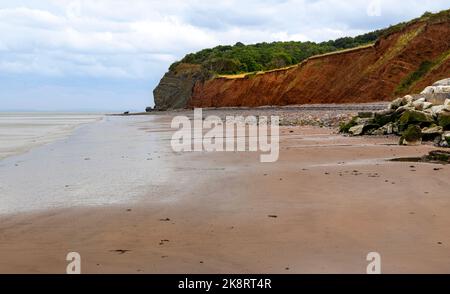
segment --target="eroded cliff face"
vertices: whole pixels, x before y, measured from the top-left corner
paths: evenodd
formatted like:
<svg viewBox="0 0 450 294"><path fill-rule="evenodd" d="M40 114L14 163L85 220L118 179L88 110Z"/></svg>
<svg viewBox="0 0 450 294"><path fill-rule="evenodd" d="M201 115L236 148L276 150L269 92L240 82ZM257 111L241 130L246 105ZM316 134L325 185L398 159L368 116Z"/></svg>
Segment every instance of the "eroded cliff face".
<svg viewBox="0 0 450 294"><path fill-rule="evenodd" d="M392 100L393 97L406 93L419 93L426 86L436 81L450 76L450 21L446 20L437 22L421 21L408 26L400 31L378 40L376 44L359 48L313 57L292 68L234 78L224 77L209 79L198 79L194 82L187 76L179 81L171 80L171 76L155 90L155 101L157 106L182 107L237 107L241 106L252 107L270 105L283 105L321 103L356 103Z"/></svg>
<svg viewBox="0 0 450 294"><path fill-rule="evenodd" d="M160 82L153 92L156 110L161 110L185 108L192 96L194 86L197 82L201 82L211 77L209 75L200 65L186 64L179 64L178 66L166 73Z"/></svg>

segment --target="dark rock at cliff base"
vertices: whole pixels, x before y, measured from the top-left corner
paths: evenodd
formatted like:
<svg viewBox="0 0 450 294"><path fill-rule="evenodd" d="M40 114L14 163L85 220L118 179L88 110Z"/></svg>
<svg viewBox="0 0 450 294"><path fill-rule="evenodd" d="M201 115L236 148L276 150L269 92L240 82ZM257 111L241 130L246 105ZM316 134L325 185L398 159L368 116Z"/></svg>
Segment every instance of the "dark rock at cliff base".
<svg viewBox="0 0 450 294"><path fill-rule="evenodd" d="M155 110L160 110L177 109L186 107L188 101L192 95L193 89L196 83L200 81L203 81L211 77L209 72L200 65L181 63L177 65L164 75L159 84L153 91L155 104Z"/></svg>
<svg viewBox="0 0 450 294"><path fill-rule="evenodd" d="M145 111L148 112L152 112L153 110L153 108L151 107L146 107Z"/></svg>

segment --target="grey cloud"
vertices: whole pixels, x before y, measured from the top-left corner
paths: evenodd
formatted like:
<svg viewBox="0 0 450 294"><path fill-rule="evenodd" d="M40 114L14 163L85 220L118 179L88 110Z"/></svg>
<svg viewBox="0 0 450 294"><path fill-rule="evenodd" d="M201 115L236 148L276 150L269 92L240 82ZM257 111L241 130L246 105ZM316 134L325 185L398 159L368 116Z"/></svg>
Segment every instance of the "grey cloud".
<svg viewBox="0 0 450 294"><path fill-rule="evenodd" d="M91 93L98 91L97 85L107 85L112 78L117 89L119 84L126 88L133 80L147 82L138 84L145 88L136 89L139 103L148 98L144 93L149 93L172 62L183 57L186 53L221 44L233 44L239 41L246 43L285 40L306 40L321 41L349 35L355 35L419 16L427 10L436 11L449 8L448 0L416 0L406 1L381 0L381 16L369 17L366 12L368 3L373 0L239 0L218 1L196 0L95 0L11 0L0 3L0 76L4 77L27 75L29 80L34 78L44 84L46 79L58 78L69 81L62 87L69 90L71 82L81 79L97 79ZM5 96L24 97L13 91L20 91L20 87L8 90L8 83L0 81L1 88L0 101ZM45 87L40 87L40 93L44 93ZM101 95L107 95L108 91L101 91ZM128 80L118 84L118 79ZM84 86L89 87L88 81ZM77 96L72 94L67 97Z"/></svg>

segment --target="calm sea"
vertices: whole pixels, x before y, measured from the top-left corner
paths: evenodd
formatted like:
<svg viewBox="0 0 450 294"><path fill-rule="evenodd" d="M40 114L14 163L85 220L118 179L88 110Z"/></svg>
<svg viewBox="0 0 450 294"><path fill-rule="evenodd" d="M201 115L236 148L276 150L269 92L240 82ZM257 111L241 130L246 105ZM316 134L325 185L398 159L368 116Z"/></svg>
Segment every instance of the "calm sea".
<svg viewBox="0 0 450 294"><path fill-rule="evenodd" d="M39 112L0 112L0 159L13 155L25 152L34 147L62 138L68 134L79 125L92 122L101 119L102 115L93 113L61 113Z"/></svg>

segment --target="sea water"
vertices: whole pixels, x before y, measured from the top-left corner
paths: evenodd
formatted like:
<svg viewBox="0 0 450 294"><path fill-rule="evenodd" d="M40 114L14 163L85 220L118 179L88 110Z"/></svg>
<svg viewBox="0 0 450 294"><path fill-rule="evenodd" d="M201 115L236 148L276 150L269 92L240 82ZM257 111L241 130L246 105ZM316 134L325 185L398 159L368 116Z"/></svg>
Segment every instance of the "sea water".
<svg viewBox="0 0 450 294"><path fill-rule="evenodd" d="M78 126L87 123L100 119L103 115L91 113L61 113L39 112L0 112L0 159L13 155L23 153L34 147L60 139L67 135Z"/></svg>

